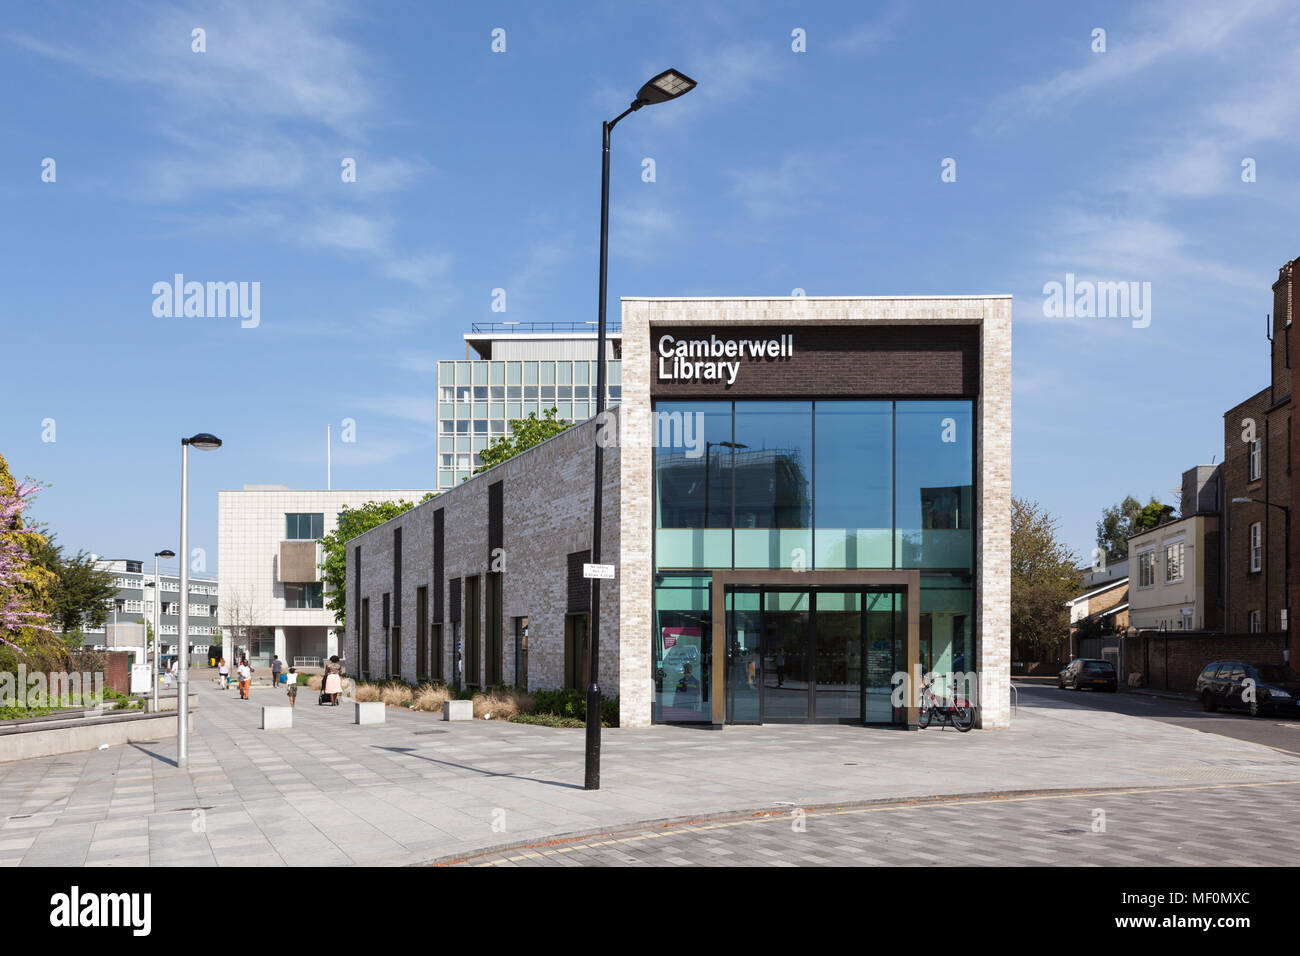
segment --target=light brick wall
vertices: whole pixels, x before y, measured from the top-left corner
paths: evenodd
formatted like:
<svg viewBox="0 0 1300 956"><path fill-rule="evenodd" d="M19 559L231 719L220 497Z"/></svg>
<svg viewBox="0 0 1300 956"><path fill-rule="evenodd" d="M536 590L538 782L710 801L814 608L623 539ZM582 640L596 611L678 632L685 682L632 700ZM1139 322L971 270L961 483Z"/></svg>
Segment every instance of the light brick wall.
<svg viewBox="0 0 1300 956"><path fill-rule="evenodd" d="M801 325L938 324L976 325L981 328L981 386L975 409L978 430L976 460L980 496L976 567L976 644L981 677L981 725L986 728L1010 725L1010 632L1011 299L1007 297L900 297L896 298L794 297L786 298L624 298L623 303L623 483L623 696L621 714L624 722L649 723L653 688L651 670L653 572L651 542L653 531L650 384L650 325L759 325L769 323L783 332Z"/></svg>

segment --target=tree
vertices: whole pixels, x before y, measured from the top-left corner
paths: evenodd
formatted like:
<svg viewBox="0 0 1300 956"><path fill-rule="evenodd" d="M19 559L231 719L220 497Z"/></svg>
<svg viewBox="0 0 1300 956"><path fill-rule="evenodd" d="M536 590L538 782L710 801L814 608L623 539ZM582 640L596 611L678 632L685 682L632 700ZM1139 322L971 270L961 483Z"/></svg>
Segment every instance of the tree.
<svg viewBox="0 0 1300 956"><path fill-rule="evenodd" d="M66 659L66 651L47 625L51 604L50 593L53 575L34 559L46 545L46 538L37 531L24 527L23 515L38 487L34 482L15 482L4 458L0 454L0 644L24 654L32 650L51 653L61 659Z"/></svg>
<svg viewBox="0 0 1300 956"><path fill-rule="evenodd" d="M346 624L346 544L353 538L415 507L415 503L400 499L399 501L369 501L357 508L345 507L339 516L336 528L322 539L323 562L319 565L324 585L326 607L334 611L337 624ZM420 504L436 496L437 492L428 492L421 498Z"/></svg>
<svg viewBox="0 0 1300 956"><path fill-rule="evenodd" d="M264 609L256 607L245 591L239 588L230 588L222 591L220 598L220 615L226 626L222 630L222 654L232 666L237 662L236 645L243 647L246 653L251 655L253 651L251 640L253 629L258 621L267 619ZM227 636L231 642L228 647L225 643ZM160 642L159 652L164 644Z"/></svg>
<svg viewBox="0 0 1300 956"><path fill-rule="evenodd" d="M115 597L117 589L114 577L110 572L96 567L93 558L82 550L70 558L66 557L61 546L55 543L52 536L47 538L37 557L38 562L53 574L51 621L63 635L85 626L98 627L104 624L108 615L107 603Z"/></svg>
<svg viewBox="0 0 1300 956"><path fill-rule="evenodd" d="M1058 538L1058 520L1034 501L1013 496L1011 530L1011 634L1018 653L1036 659L1044 659L1056 651L1069 634L1069 613L1065 605L1082 587L1082 577L1077 567L1078 557Z"/></svg>
<svg viewBox="0 0 1300 956"><path fill-rule="evenodd" d="M544 411L544 418L538 419L535 413L530 413L526 419L515 419L510 422L510 435L494 439L480 454L482 464L472 472L478 474L572 427L573 423L557 419L557 409L551 408Z"/></svg>
<svg viewBox="0 0 1300 956"><path fill-rule="evenodd" d="M1150 502L1142 508L1140 513L1133 522L1132 533L1136 533L1154 528L1172 519L1174 511L1172 506L1159 503L1153 498Z"/></svg>
<svg viewBox="0 0 1300 956"><path fill-rule="evenodd" d="M1127 537L1133 530L1133 523L1141 513L1143 505L1131 495L1125 497L1122 502L1105 509L1096 529L1098 547L1102 552L1108 562L1119 561L1127 557L1128 548Z"/></svg>

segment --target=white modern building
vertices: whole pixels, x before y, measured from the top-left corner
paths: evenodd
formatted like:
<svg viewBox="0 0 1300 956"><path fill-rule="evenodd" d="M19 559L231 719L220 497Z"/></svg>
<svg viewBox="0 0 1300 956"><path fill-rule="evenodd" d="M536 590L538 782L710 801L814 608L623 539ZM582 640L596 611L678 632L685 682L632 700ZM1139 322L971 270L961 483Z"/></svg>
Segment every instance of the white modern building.
<svg viewBox="0 0 1300 956"><path fill-rule="evenodd" d="M326 607L324 587L319 566L322 560L320 539L336 529L339 515L345 507L357 508L368 502L406 500L415 504L426 494L426 490L295 490L280 484L248 484L241 490L219 491L219 585L222 596L219 619L224 640L247 653L250 662L268 663L273 653L291 665L313 666L339 651L334 613Z"/></svg>
<svg viewBox="0 0 1300 956"><path fill-rule="evenodd" d="M475 324L471 333L465 334L466 360L438 363L437 486L445 491L469 477L481 464L480 453L492 441L511 434L510 421L542 416L553 407L559 420L581 422L595 414L597 335L594 323L538 323L500 322ZM618 405L621 394L621 333L616 329L607 333L607 406Z"/></svg>
<svg viewBox="0 0 1300 956"><path fill-rule="evenodd" d="M152 562L130 559L107 559L91 555L96 567L113 575L117 593L108 603L107 617L103 626L83 628L84 646L97 650L126 650L135 652L142 663L145 659L146 622L154 623L154 571ZM205 656L210 645L217 642L218 580L212 577L191 574L189 580L189 643L195 655ZM179 574L171 570L159 570L161 604L158 625L161 654L175 653L179 643L179 618L180 584Z"/></svg>

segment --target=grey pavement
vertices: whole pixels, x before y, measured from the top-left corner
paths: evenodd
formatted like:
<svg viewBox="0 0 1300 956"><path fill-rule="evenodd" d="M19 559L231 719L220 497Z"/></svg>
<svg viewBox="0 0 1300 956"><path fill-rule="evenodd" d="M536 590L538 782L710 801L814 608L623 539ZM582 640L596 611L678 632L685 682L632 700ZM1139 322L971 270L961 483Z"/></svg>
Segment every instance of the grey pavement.
<svg viewBox="0 0 1300 956"><path fill-rule="evenodd" d="M583 731L484 721L446 723L436 716L389 708L386 725L356 727L350 706L318 707L311 691L300 695L291 731L260 731L260 706L284 704L283 691L257 687L248 703L205 682L195 682L200 696L187 771L174 767L174 741L0 764L0 865L272 865L410 864L455 858L558 836L609 832L637 824L792 806L811 807L904 797L1093 788L1300 781L1300 760L1268 747L1079 703L1067 696L1025 695L1007 731L897 730L840 726L730 727L722 731L664 727L605 731L601 791L583 791Z"/></svg>
<svg viewBox="0 0 1300 956"><path fill-rule="evenodd" d="M642 829L591 839L521 848L463 863L476 866L656 866L683 865L732 866L902 866L939 864L949 866L1224 866L1284 866L1300 857L1300 833L1275 823L1292 815L1300 782L1189 786L1078 795L1055 794L1015 797L971 797L958 800L780 812L773 815ZM1224 861L1223 834L1234 833L1232 860Z"/></svg>

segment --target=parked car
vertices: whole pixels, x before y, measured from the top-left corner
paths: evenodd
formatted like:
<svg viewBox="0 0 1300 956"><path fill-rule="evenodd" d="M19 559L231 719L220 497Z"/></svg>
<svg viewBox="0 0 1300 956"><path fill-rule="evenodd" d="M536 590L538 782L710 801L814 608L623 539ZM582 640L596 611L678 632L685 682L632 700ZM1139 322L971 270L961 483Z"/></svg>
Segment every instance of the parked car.
<svg viewBox="0 0 1300 956"><path fill-rule="evenodd" d="M1069 686L1077 691L1087 687L1116 693L1118 684L1115 668L1110 661L1095 659L1075 659L1058 674L1058 688L1062 689Z"/></svg>
<svg viewBox="0 0 1300 956"><path fill-rule="evenodd" d="M1205 667L1197 679L1196 690L1205 710L1212 712L1219 708L1244 710L1255 716L1267 713L1300 716L1300 675L1284 664L1250 663L1238 660L1215 661Z"/></svg>

